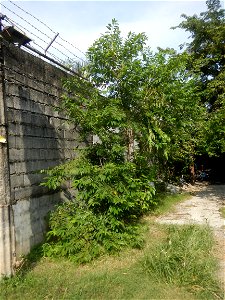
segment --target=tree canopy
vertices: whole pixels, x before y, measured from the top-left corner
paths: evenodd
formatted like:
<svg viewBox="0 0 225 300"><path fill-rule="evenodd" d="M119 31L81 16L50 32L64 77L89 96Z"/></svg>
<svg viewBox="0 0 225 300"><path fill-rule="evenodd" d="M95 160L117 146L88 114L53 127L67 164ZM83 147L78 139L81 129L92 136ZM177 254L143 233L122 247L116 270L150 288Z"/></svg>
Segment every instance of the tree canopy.
<svg viewBox="0 0 225 300"><path fill-rule="evenodd" d="M88 146L89 155L95 164L102 165L107 162L120 163L127 161L132 161L142 170L146 169L157 178L168 177L170 172L169 168L175 160L182 161L188 164L192 159L196 145L199 141L202 126L202 118L205 109L201 105L199 95L199 88L195 83L197 78L186 69L190 57L185 53L179 55L172 49L158 50L154 55L146 44L147 38L144 33L136 34L130 32L126 39L122 39L117 21L113 20L107 27L107 31L90 47L87 53L89 60L85 70L90 76L92 84L99 92L93 89L91 85L82 83L77 77L65 82L64 86L68 89L70 97L65 96L63 105L73 122L77 124L83 137L87 138L91 135L97 137L98 142Z"/></svg>
<svg viewBox="0 0 225 300"><path fill-rule="evenodd" d="M76 192L72 203L66 204L55 212L50 219L50 230L48 234L48 242L45 246L45 254L51 255L75 256L77 260L86 261L103 253L120 249L124 245L132 244L140 247L140 240L137 234L137 220L144 213L154 208L158 203L154 195L158 183L172 181L177 174L177 165L181 165L181 170L193 163L196 153L207 153L215 155L224 151L224 74L224 11L220 9L219 1L207 1L208 11L198 16L189 17L183 14L185 20L178 27L191 31L192 39L183 52L178 54L174 49L159 49L154 54L147 45L147 36L143 33L129 33L126 38L122 38L118 23L115 19L107 26L107 30L87 51L88 61L83 71L90 77L88 82L77 76L64 80L66 92L63 96L62 107L79 131L82 141L86 140L86 145L82 147L76 159L48 171L49 176L45 184L51 188L58 188L65 180L70 180Z"/></svg>
<svg viewBox="0 0 225 300"><path fill-rule="evenodd" d="M205 129L205 143L202 144L201 151L209 154L210 155L219 155L225 152L225 99L225 89L224 85L225 75L225 10L221 8L220 0L206 0L207 8L207 12L202 12L199 16L195 15L193 16L181 15L185 20L177 26L191 33L191 42L186 44L186 50L190 57L188 69L192 71L192 73L199 75L199 80L196 82L201 90L201 95L202 101L208 109L209 113L207 116L207 120Z"/></svg>

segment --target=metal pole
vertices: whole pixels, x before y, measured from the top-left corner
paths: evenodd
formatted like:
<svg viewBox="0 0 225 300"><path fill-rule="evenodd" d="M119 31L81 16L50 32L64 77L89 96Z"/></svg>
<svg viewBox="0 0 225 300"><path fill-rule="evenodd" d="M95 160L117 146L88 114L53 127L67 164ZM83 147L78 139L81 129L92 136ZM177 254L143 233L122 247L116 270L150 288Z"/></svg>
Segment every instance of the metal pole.
<svg viewBox="0 0 225 300"><path fill-rule="evenodd" d="M45 51L45 55L47 51L52 44L55 40L59 34L58 32L52 40L47 47Z"/></svg>

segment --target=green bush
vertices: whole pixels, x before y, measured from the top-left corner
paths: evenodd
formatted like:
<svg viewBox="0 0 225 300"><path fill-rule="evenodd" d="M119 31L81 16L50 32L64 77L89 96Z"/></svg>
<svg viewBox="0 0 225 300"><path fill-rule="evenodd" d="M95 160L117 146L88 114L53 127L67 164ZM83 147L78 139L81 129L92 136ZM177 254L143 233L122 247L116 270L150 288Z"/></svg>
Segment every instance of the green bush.
<svg viewBox="0 0 225 300"><path fill-rule="evenodd" d="M103 165L97 165L92 163L89 159L84 156L81 156L66 164L60 166L48 171L48 178L44 185L54 189L58 188L62 183L68 179L71 181L73 186L78 192L75 199L80 203L85 203L86 206L96 213L110 214L120 220L136 218L149 210L157 204L153 196L155 192L154 188L150 183L152 178L151 173L147 176L145 174L141 174L136 164L131 162L117 163L108 162Z"/></svg>
<svg viewBox="0 0 225 300"><path fill-rule="evenodd" d="M50 188L56 189L65 181L69 178L77 192L74 202L64 204L51 214L49 224L50 230L47 234L47 241L43 247L45 255L50 256L67 257L80 263L87 262L105 253L110 253L118 251L123 247L140 247L142 243L142 239L137 224L141 215L157 204L153 197L155 191L154 187L150 184L151 176L146 176L140 173L137 166L131 162L117 163L107 162L103 165L95 165L86 157L81 155L80 157L70 162L63 166L60 166L48 171L49 176L45 184Z"/></svg>
<svg viewBox="0 0 225 300"><path fill-rule="evenodd" d="M132 224L125 224L125 222L118 220L109 214L96 214L84 207L79 207L74 203L70 202L60 206L58 208L50 217L50 229L47 235L47 240L43 247L44 256L63 257L61 256L68 257L69 259L79 263L85 263L106 253L114 253L118 251L123 247L141 247L143 244L143 239L140 233L142 229L134 223Z"/></svg>

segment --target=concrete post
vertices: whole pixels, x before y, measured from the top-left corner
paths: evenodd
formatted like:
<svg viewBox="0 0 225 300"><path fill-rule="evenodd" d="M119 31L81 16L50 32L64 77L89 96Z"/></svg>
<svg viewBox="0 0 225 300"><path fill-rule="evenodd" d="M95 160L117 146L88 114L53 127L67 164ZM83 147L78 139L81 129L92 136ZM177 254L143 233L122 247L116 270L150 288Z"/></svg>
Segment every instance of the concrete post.
<svg viewBox="0 0 225 300"><path fill-rule="evenodd" d="M13 258L14 246L12 214L12 210L10 192L9 169L8 155L7 136L7 121L5 115L5 109L4 86L4 58L3 47L4 46L0 45L0 65L1 63L0 72L0 277L5 276L9 276L13 274Z"/></svg>

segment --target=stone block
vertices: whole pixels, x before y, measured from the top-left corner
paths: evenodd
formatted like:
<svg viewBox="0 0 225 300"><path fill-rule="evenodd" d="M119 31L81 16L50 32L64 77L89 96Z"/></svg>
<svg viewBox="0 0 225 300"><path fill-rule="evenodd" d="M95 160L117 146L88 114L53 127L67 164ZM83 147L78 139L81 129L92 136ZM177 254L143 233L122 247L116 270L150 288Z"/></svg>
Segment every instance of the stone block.
<svg viewBox="0 0 225 300"><path fill-rule="evenodd" d="M9 149L9 161L12 162L19 161L23 161L24 159L24 149L17 149L11 148L13 149Z"/></svg>
<svg viewBox="0 0 225 300"><path fill-rule="evenodd" d="M20 136L16 136L15 139L15 148L18 149L22 149L26 147L26 141L25 137Z"/></svg>
<svg viewBox="0 0 225 300"><path fill-rule="evenodd" d="M9 108L14 108L15 106L15 102L14 104L15 100L13 100L17 97L9 96L6 98L6 106Z"/></svg>
<svg viewBox="0 0 225 300"><path fill-rule="evenodd" d="M14 163L15 173L18 174L19 174L27 172L28 166L27 168L27 163L23 161L24 162L16 162ZM30 171L29 169L28 171Z"/></svg>
<svg viewBox="0 0 225 300"><path fill-rule="evenodd" d="M15 136L13 136L9 135L8 138L8 147L11 148L16 148L16 140Z"/></svg>
<svg viewBox="0 0 225 300"><path fill-rule="evenodd" d="M50 125L54 127L55 128L60 128L61 126L61 120L57 118L51 117L50 120Z"/></svg>
<svg viewBox="0 0 225 300"><path fill-rule="evenodd" d="M10 176L10 180L11 188L22 187L24 186L24 175L21 175L15 174Z"/></svg>
<svg viewBox="0 0 225 300"><path fill-rule="evenodd" d="M21 187L19 188L14 189L15 196L15 200L17 201L20 200L29 199L29 196L30 198L33 192L32 187Z"/></svg>
<svg viewBox="0 0 225 300"><path fill-rule="evenodd" d="M9 165L10 175L15 174L16 170L15 167L15 163L10 163Z"/></svg>

